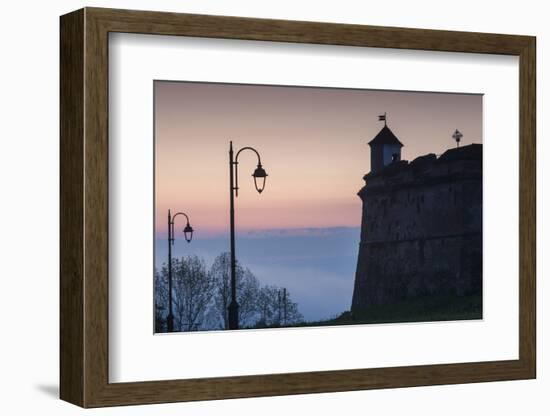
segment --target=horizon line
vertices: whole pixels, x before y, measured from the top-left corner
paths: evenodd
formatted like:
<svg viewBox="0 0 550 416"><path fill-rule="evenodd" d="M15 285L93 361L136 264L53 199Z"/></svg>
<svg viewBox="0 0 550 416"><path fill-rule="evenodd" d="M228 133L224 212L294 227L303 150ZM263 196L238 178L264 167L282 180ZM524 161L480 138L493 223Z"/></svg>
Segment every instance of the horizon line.
<svg viewBox="0 0 550 416"><path fill-rule="evenodd" d="M246 229L239 231L238 236L262 236L268 234L273 234L279 236L283 236L287 233L297 233L301 232L306 233L312 233L319 232L324 233L332 231L338 231L360 229L361 224L354 226L343 225L339 226L317 227L291 227ZM214 237L229 236L229 230L217 230L207 229L204 235L208 235L210 237ZM155 232L155 239L159 239L158 234L163 235L159 238L165 238L166 231L163 230L159 232Z"/></svg>

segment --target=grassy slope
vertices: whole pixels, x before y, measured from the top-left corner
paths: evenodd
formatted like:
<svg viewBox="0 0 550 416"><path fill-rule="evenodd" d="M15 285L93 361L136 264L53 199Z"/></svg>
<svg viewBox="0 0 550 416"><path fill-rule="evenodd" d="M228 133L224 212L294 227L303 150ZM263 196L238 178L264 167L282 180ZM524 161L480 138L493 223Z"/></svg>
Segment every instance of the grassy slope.
<svg viewBox="0 0 550 416"><path fill-rule="evenodd" d="M482 296L480 292L466 296L427 296L405 301L395 304L389 305L373 306L353 313L345 312L333 319L313 322L304 322L295 326L317 326L383 323L437 321L482 319Z"/></svg>

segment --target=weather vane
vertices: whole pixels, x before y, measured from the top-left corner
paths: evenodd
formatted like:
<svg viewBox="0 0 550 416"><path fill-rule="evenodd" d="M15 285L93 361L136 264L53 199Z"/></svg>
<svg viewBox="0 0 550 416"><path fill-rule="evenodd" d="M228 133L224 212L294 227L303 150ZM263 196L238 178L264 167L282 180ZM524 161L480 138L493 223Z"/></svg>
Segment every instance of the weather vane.
<svg viewBox="0 0 550 416"><path fill-rule="evenodd" d="M452 138L456 141L457 145L457 149L459 147L459 143L463 135L457 128L452 136Z"/></svg>
<svg viewBox="0 0 550 416"><path fill-rule="evenodd" d="M386 115L386 111L383 115L379 115L379 117L378 115L379 121L384 121L386 127L387 123L387 119L386 121L387 116Z"/></svg>

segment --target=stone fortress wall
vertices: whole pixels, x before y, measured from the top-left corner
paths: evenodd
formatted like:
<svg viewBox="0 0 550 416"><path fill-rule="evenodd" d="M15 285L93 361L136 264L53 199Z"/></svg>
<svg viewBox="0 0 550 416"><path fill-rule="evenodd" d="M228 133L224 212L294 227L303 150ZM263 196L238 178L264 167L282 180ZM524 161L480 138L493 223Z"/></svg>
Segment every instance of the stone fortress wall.
<svg viewBox="0 0 550 416"><path fill-rule="evenodd" d="M389 304L422 295L433 294L449 294L464 295L482 290L482 144L473 144L448 150L438 158L434 153L419 157L411 162L397 160L381 169L363 176L366 184L358 193L363 202L361 237L352 303L352 311L375 305Z"/></svg>

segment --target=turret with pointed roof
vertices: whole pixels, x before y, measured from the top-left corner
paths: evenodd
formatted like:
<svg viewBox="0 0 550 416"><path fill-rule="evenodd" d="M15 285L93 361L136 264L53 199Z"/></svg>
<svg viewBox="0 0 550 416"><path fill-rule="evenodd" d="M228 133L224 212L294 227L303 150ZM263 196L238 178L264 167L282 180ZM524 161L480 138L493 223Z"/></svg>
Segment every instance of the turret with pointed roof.
<svg viewBox="0 0 550 416"><path fill-rule="evenodd" d="M385 124L378 134L368 143L371 149L371 173L376 173L382 170L386 166L394 162L401 160L401 149L403 145L386 124Z"/></svg>

